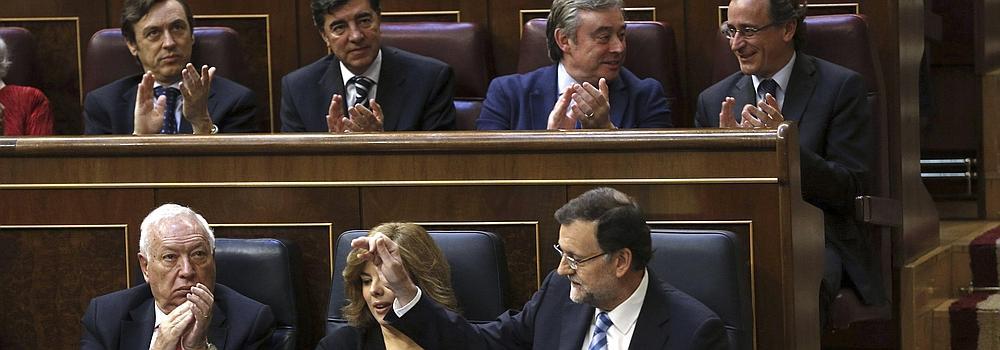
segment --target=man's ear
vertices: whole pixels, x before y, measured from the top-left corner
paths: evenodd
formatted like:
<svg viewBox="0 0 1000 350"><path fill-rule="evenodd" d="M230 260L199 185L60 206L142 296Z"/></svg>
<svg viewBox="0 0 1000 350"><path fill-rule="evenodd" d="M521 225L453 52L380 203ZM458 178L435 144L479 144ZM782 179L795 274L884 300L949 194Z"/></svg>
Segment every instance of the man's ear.
<svg viewBox="0 0 1000 350"><path fill-rule="evenodd" d="M554 37L556 42L558 46L564 53L570 51L570 38L562 28L556 28L554 32Z"/></svg>
<svg viewBox="0 0 1000 350"><path fill-rule="evenodd" d="M797 30L797 21L792 20L787 22L783 26L784 32L782 38L783 41L787 43L794 41L794 36Z"/></svg>
<svg viewBox="0 0 1000 350"><path fill-rule="evenodd" d="M148 261L144 255L142 254L144 253L139 253L138 256L141 270L145 281L148 282Z"/></svg>
<svg viewBox="0 0 1000 350"><path fill-rule="evenodd" d="M614 259L615 269L615 273L616 277L620 278L624 276L627 272L631 270L631 264L633 257L632 253L630 248L623 248L617 253Z"/></svg>
<svg viewBox="0 0 1000 350"><path fill-rule="evenodd" d="M125 41L130 52L133 56L137 57L138 55L138 49L137 44L126 39L125 40Z"/></svg>

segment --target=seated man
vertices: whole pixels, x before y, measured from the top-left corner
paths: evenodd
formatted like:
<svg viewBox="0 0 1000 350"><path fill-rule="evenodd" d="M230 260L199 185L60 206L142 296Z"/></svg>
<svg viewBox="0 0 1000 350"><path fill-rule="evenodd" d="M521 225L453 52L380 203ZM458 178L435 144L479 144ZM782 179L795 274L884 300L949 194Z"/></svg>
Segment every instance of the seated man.
<svg viewBox="0 0 1000 350"><path fill-rule="evenodd" d="M317 61L288 74L282 79L281 128L283 132L345 132L427 130L451 130L455 128L456 113L453 102L454 80L452 69L443 62L380 44L381 9L378 0L312 0L313 21L331 54Z"/></svg>
<svg viewBox="0 0 1000 350"><path fill-rule="evenodd" d="M824 322L827 308L842 286L853 285L863 301L869 304L882 304L887 301L879 275L874 269L866 232L854 218L856 197L864 193L875 146L871 123L871 109L866 99L863 79L858 73L796 50L804 46L805 36L804 19L805 7L792 0L734 0L729 3L728 22L721 28L730 41L731 49L738 59L741 70L710 87L699 95L695 124L702 127L745 128L775 127L786 119L798 122L803 199L824 211L826 252L823 282L820 291L820 313ZM851 282L841 281L844 271Z"/></svg>
<svg viewBox="0 0 1000 350"><path fill-rule="evenodd" d="M665 128L671 126L670 110L661 84L652 78L640 79L622 65L625 59L625 26L621 0L554 0L548 17L547 28L548 54L555 64L527 73L498 77L491 82L476 127L481 130L533 130L587 128L594 129L636 128Z"/></svg>
<svg viewBox="0 0 1000 350"><path fill-rule="evenodd" d="M193 29L193 16L185 0L124 0L121 29L129 49L142 65L145 73L126 77L88 93L84 105L86 134L175 134L180 133L211 134L219 132L253 132L255 128L252 120L256 108L254 94L245 87L222 77L214 77L215 67L202 66L200 72L190 62L194 42Z"/></svg>
<svg viewBox="0 0 1000 350"><path fill-rule="evenodd" d="M214 234L203 217L188 208L173 204L165 204L151 212L141 223L138 260L146 282L136 287L93 298L82 320L83 330L80 349L158 349L162 350L187 349L257 349L268 340L274 329L274 319L269 307L246 297L223 285L215 283Z"/></svg>
<svg viewBox="0 0 1000 350"><path fill-rule="evenodd" d="M558 244L553 246L562 258L555 273L551 273L520 312L507 312L491 323L476 326L421 293L401 261L397 244L383 235L356 238L351 247L367 249L359 255L373 264L395 296L393 311L385 313L384 321L427 349L727 349L728 343L723 322L703 304L657 278L646 266L652 256L650 230L639 207L632 198L610 187L591 190L572 200L557 211L554 216L560 224Z"/></svg>

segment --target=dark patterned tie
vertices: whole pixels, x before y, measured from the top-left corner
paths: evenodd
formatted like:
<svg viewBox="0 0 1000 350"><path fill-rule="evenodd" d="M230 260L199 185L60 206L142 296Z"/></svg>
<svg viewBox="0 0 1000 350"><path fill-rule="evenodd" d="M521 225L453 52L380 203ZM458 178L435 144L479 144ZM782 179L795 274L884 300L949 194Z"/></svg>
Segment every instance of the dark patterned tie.
<svg viewBox="0 0 1000 350"><path fill-rule="evenodd" d="M371 79L365 76L358 75L348 79L348 84L354 84L355 88L355 95L354 104L361 104L367 108L370 108L369 97L370 90L376 83Z"/></svg>
<svg viewBox="0 0 1000 350"><path fill-rule="evenodd" d="M166 102L164 110L164 118L162 127L160 133L163 134L176 134L178 129L177 125L176 114L178 99L180 92L177 88L159 86L153 89L156 100L161 96L166 95Z"/></svg>
<svg viewBox="0 0 1000 350"><path fill-rule="evenodd" d="M778 84L772 79L766 79L761 81L758 87L758 91L763 101L767 93L771 94L777 100L777 93Z"/></svg>
<svg viewBox="0 0 1000 350"><path fill-rule="evenodd" d="M597 321L590 344L588 348L590 350L608 350L607 337L607 332L612 323L606 312L600 312L597 317Z"/></svg>

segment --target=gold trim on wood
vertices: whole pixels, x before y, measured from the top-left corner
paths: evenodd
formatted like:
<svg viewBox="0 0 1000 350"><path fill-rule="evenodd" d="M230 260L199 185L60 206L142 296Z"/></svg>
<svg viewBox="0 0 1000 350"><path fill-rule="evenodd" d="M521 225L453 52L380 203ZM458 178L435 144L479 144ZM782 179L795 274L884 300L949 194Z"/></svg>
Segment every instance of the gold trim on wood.
<svg viewBox="0 0 1000 350"><path fill-rule="evenodd" d="M333 243L334 239L333 232L333 227L334 223L330 222L328 223L263 223L215 224L209 224L210 227L251 227L249 228L259 227L327 227L328 243L329 267L330 275L332 276L334 272L334 250Z"/></svg>
<svg viewBox="0 0 1000 350"><path fill-rule="evenodd" d="M7 229L51 229L55 228L60 229L100 228L121 228L124 232L124 244L125 252L124 256L125 270L125 277L126 283L123 289L128 289L131 285L131 279L129 258L130 254L129 243L129 232L127 224L111 224L109 225L0 225L0 231Z"/></svg>
<svg viewBox="0 0 1000 350"><path fill-rule="evenodd" d="M752 328L753 348L757 349L757 329L756 318L757 312L754 261L754 229L752 220L659 220L657 221L647 221L647 224L654 225L664 224L685 225L748 225L748 236L747 240L748 244L749 272L749 279L751 298L751 310Z"/></svg>
<svg viewBox="0 0 1000 350"><path fill-rule="evenodd" d="M519 226L534 225L535 229L536 261L536 290L540 287L542 278L541 261L540 254L541 256L540 238L539 221L487 221L483 222L471 221L466 222L457 221L453 222L416 222L417 225L426 226L430 226L434 225L441 226L469 226L473 225L494 226Z"/></svg>
<svg viewBox="0 0 1000 350"><path fill-rule="evenodd" d="M91 183L77 184L73 183L53 184L0 184L0 189L111 189L138 188L218 188L222 187L239 188L306 187L395 187L418 186L460 186L533 185L585 185L596 184L619 185L654 185L705 184L779 184L778 178L679 178L677 179L582 179L536 180L440 180L406 181L321 181L253 182L186 182L174 183L170 182L158 183Z"/></svg>
<svg viewBox="0 0 1000 350"><path fill-rule="evenodd" d="M248 14L246 15L195 15L194 18L213 19L264 19L265 23L265 39L267 62L267 79L269 103L269 124L270 132L274 134L274 105L274 96L272 71L272 51L270 29L271 31L270 18L270 14Z"/></svg>
<svg viewBox="0 0 1000 350"><path fill-rule="evenodd" d="M860 3L821 3L819 4L811 3L807 4L807 8L809 7L822 8L849 7L853 7L853 14L860 14ZM722 23L722 16L723 10L728 10L728 5L724 6L718 6L717 13L717 22L720 26Z"/></svg>
<svg viewBox="0 0 1000 350"><path fill-rule="evenodd" d="M31 22L36 21L40 22L51 21L73 21L75 25L75 37L77 52L78 86L80 93L79 100L82 107L84 100L84 93L82 73L82 52L80 26L80 22L79 17L21 17L19 18L0 18L0 23L9 22Z"/></svg>
<svg viewBox="0 0 1000 350"><path fill-rule="evenodd" d="M546 13L550 12L550 9L521 9L518 14L519 22L519 38L523 36L523 27L526 22L524 19L524 15L528 13ZM653 15L653 21L657 20L657 15L655 7L627 7L623 9L624 12L628 12L651 11Z"/></svg>
<svg viewBox="0 0 1000 350"><path fill-rule="evenodd" d="M384 17L388 16L391 17L417 16L422 15L455 15L455 22L461 22L461 12L457 10L444 10L442 11L408 11L386 12L382 12L380 16Z"/></svg>

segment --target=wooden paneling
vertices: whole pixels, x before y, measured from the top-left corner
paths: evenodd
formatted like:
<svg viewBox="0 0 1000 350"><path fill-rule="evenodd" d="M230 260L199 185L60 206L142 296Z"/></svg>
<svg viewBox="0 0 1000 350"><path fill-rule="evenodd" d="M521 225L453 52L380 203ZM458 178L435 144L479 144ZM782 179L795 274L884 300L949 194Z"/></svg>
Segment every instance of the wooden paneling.
<svg viewBox="0 0 1000 350"><path fill-rule="evenodd" d="M257 131L272 132L280 129L280 121L278 116L280 100L272 101L272 94L274 83L281 81L271 79L272 66L271 62L270 19L269 15L218 15L216 16L198 16L195 21L197 26L216 26L229 27L238 32L245 62L245 72L237 81L255 92L257 111L255 118Z"/></svg>
<svg viewBox="0 0 1000 350"><path fill-rule="evenodd" d="M127 287L128 259L126 245L127 228L123 225L82 227L66 226L0 226L0 282L5 286L0 292L0 306L4 311L0 316L0 349L67 349L77 347L81 334L80 321L91 298Z"/></svg>
<svg viewBox="0 0 1000 350"><path fill-rule="evenodd" d="M1000 101L995 97L1000 95L1000 72L992 72L983 77L982 84L982 99L983 103L982 126L981 132L983 141L980 166L981 172L980 176L984 179L983 184L983 189L980 195L983 200L983 211L988 219L1000 219L1000 138L997 134L1000 129Z"/></svg>

